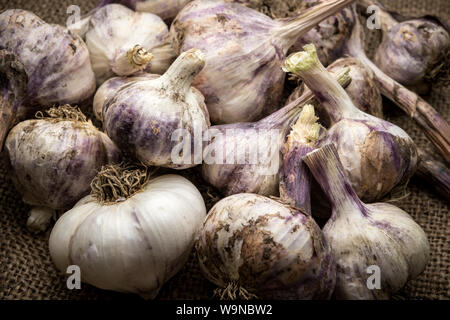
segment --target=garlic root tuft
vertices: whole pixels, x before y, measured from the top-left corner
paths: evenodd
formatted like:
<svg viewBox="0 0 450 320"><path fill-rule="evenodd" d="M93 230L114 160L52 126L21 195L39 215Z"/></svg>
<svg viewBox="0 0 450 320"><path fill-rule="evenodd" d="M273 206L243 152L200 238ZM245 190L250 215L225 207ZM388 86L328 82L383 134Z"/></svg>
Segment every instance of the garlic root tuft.
<svg viewBox="0 0 450 320"><path fill-rule="evenodd" d="M258 298L256 294L251 293L247 290L239 285L237 282L231 280L225 288L216 288L214 291L214 296L219 298L221 300L239 300L237 299L248 300L256 299Z"/></svg>

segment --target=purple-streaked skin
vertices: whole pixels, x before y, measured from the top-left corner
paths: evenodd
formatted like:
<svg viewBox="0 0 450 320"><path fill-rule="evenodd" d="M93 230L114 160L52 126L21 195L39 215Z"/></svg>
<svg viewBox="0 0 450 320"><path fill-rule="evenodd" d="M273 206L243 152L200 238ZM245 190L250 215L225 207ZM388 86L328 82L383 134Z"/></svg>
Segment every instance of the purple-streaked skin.
<svg viewBox="0 0 450 320"><path fill-rule="evenodd" d="M0 50L0 152L3 148L3 144L9 129L16 123L17 111L19 106L22 102L26 94L27 75L23 64L18 60L16 55L6 50Z"/></svg>
<svg viewBox="0 0 450 320"><path fill-rule="evenodd" d="M303 158L310 169L312 174L320 185L332 204L332 216L328 221L323 229L325 237L330 245L337 264L336 268L337 272L335 295L337 299L388 299L389 295L401 289L408 281L417 277L424 270L429 258L429 244L425 233L417 223L404 211L390 204L384 203L365 204L360 200L348 179L335 147L331 144L311 152ZM369 266L377 266L380 270L380 289L370 289L367 285L373 272L369 272Z"/></svg>
<svg viewBox="0 0 450 320"><path fill-rule="evenodd" d="M364 33L359 19L356 19L355 25L351 36L346 44L344 51L351 56L358 58L365 66L371 69L374 75L374 79L382 94L391 100L407 114L416 121L430 141L434 144L437 149L448 163L450 163L450 127L446 120L428 103L415 93L407 89L403 85L392 79L376 66L365 54L363 45L364 41Z"/></svg>
<svg viewBox="0 0 450 320"><path fill-rule="evenodd" d="M381 44L378 47L374 59L375 64L385 73L391 78L402 84L415 92L422 94L428 92L432 84L429 80L433 79L445 62L444 60L450 49L450 40L449 27L435 17L429 16L414 18L403 17L397 14L388 12L381 2L376 0L364 0L361 4L365 7L372 5L378 6L383 37Z"/></svg>
<svg viewBox="0 0 450 320"><path fill-rule="evenodd" d="M102 112L104 103L110 98L114 96L117 92L121 88L128 83L140 80L149 80L158 78L161 75L157 74L152 74L143 72L135 75L131 77L117 77L111 78L104 82L97 90L94 96L93 104L93 108L94 114L97 119L102 120Z"/></svg>
<svg viewBox="0 0 450 320"><path fill-rule="evenodd" d="M335 264L330 248L321 231L311 216L293 207L260 195L244 193L230 196L219 201L210 211L196 241L195 246L201 269L206 278L220 288L226 288L229 283L233 283L262 299L329 299L334 289L335 279ZM237 299L243 299L238 293Z"/></svg>
<svg viewBox="0 0 450 320"><path fill-rule="evenodd" d="M8 50L17 55L17 58L24 66L28 79L25 99L18 109L18 118L32 116L38 110L55 105L74 104L84 101L91 97L95 89L95 81L89 58L89 53L83 41L63 26L48 24L32 13L24 10L16 9L9 9L0 14L0 48Z"/></svg>
<svg viewBox="0 0 450 320"><path fill-rule="evenodd" d="M313 45L304 46L306 51L292 55L285 61L285 69L300 76L330 116L331 126L326 137L321 141L321 145L334 143L336 147L349 179L360 198L367 202L373 202L379 200L396 186L405 184L416 170L417 162L417 151L414 143L407 133L393 124L365 113L355 107L349 96L346 92L323 66L318 59Z"/></svg>
<svg viewBox="0 0 450 320"><path fill-rule="evenodd" d="M345 87L345 90L350 97L355 107L364 112L370 114L379 118L383 118L382 101L381 93L373 80L373 76L370 70L363 65L358 59L349 57L350 58L340 58L327 67L327 70L335 74L345 68L349 68L349 73L351 80L350 84ZM318 104L316 108L321 124L328 128L330 125L331 121L326 111ZM288 98L286 104L288 104L301 95L304 90L304 85L300 84L291 94ZM318 55L321 54L319 50Z"/></svg>
<svg viewBox="0 0 450 320"><path fill-rule="evenodd" d="M300 36L304 34L322 20L337 12L352 2L352 0L337 0L318 5L292 18L280 20L274 20L265 15L254 10L235 3L227 3L217 0L208 0L204 1L194 1L186 5L173 22L170 30L176 51L180 52L196 47L206 53L206 66L196 78L193 84L204 94L211 117L211 121L216 124L255 121L274 111L279 104L285 77L280 68L282 62L288 50Z"/></svg>
<svg viewBox="0 0 450 320"><path fill-rule="evenodd" d="M150 13L136 12L118 4L111 4L98 9L91 17L85 36L85 41L90 53L92 68L96 76L97 84L101 84L107 79L116 75L121 76L128 76L144 70L151 73L161 74L165 72L176 56L169 41L168 27L159 16ZM139 49L135 49L137 45Z"/></svg>
<svg viewBox="0 0 450 320"><path fill-rule="evenodd" d="M222 134L217 135L211 143L204 146L204 154L209 155L209 147L213 150L217 148L224 149L222 162L209 163L204 161L202 165L202 175L205 180L226 195L241 193L255 193L267 196L278 196L279 184L279 168L282 162L280 151L291 126L297 119L304 104L313 103L314 97L313 93L308 89L299 97L284 107L263 119L256 122L243 122L231 124L211 126L211 132L216 130ZM265 159L271 160L254 164L248 163L225 163L226 157L225 150L232 152L239 157L243 151L250 155L258 154L258 160ZM335 76L340 85L346 86L351 81L346 72L340 72ZM259 135L257 133L265 133L274 132L278 130L279 136ZM275 170L273 165L279 165Z"/></svg>
<svg viewBox="0 0 450 320"><path fill-rule="evenodd" d="M177 129L190 133L187 138L191 139L191 151L194 150L194 128L198 127L203 132L210 126L209 117L203 96L190 85L193 79L203 67L205 62L203 55L199 50L193 49L180 55L166 72L165 74L158 78L132 81L120 88L113 96L106 100L103 106L103 124L106 132L122 151L148 165L182 169L197 166L191 154L179 154L182 158L186 157L184 163L176 163L172 156L172 152L181 141L173 139L173 135ZM187 136L179 136L181 140Z"/></svg>
<svg viewBox="0 0 450 320"><path fill-rule="evenodd" d="M45 118L45 119L26 120L12 128L5 142L5 149L10 161L13 182L17 189L22 195L24 202L31 205L49 208L56 210L68 209L85 195L89 194L91 181L103 165L119 162L120 152L108 136L97 129L89 122Z"/></svg>
<svg viewBox="0 0 450 320"><path fill-rule="evenodd" d="M450 169L446 165L429 154L421 149L418 149L419 159L420 159L416 175L427 182L432 187L442 196L450 202Z"/></svg>
<svg viewBox="0 0 450 320"><path fill-rule="evenodd" d="M283 155L282 161L283 161L280 171L280 197L285 201L291 205L301 209L306 213L311 214L310 187L310 182L311 176L309 170L303 162L302 157L313 150L313 147L304 145L298 142L294 142Z"/></svg>

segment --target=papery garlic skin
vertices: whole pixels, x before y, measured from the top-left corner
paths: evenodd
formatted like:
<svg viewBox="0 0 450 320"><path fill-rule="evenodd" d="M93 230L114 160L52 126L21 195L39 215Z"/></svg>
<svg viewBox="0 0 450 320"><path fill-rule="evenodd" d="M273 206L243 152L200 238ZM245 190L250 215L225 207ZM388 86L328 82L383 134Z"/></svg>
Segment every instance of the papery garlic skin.
<svg viewBox="0 0 450 320"><path fill-rule="evenodd" d="M195 128L202 134L210 125L208 112L202 95L191 86L192 79L204 66L204 56L200 50L192 49L181 54L164 75L156 79L150 80L136 80L119 89L113 96L104 103L103 110L103 118L105 131L124 153L131 155L147 165L182 169L192 167L198 164L192 156L194 149L193 145L188 155L183 153L184 149L180 148L179 153L173 154L175 149L189 139L194 146L194 132Z"/></svg>
<svg viewBox="0 0 450 320"><path fill-rule="evenodd" d="M95 88L95 78L89 60L89 52L81 38L72 33L64 27L59 25L48 24L31 12L19 9L10 9L0 13L0 46L15 54L23 65L28 77L26 89L26 98L19 106L16 113L19 120L31 116L38 110L55 105L82 103L93 95Z"/></svg>
<svg viewBox="0 0 450 320"><path fill-rule="evenodd" d="M201 224L206 214L205 204L200 193L191 182L181 176L173 175L164 175L151 180L142 190L125 200L113 203L101 204L91 195L80 200L73 208L62 215L55 225L50 236L49 243L51 257L58 269L64 272L69 265L77 265L81 268L82 281L103 289L132 293L136 293L146 298L154 298L164 283L181 269L188 257Z"/></svg>
<svg viewBox="0 0 450 320"><path fill-rule="evenodd" d="M274 20L259 12L236 3L227 3L217 0L191 1L178 14L171 26L170 32L175 50L181 52L194 47L205 52L206 66L195 79L193 85L200 90L205 97L212 123L225 124L258 120L271 113L279 106L285 77L280 68L282 62L288 50L296 40L324 18L340 10L353 1L330 1L325 5L316 7L313 11L305 12L289 20Z"/></svg>
<svg viewBox="0 0 450 320"><path fill-rule="evenodd" d="M305 51L291 55L286 61L284 66L285 70L295 73L302 78L328 113L332 122L332 126L329 130L327 136L321 141L322 145L333 143L336 147L341 160L352 185L358 195L363 201L372 202L379 200L396 186L406 184L417 168L418 156L416 147L413 141L405 131L393 124L365 113L356 108L344 89L336 83L319 61L313 44L304 47Z"/></svg>
<svg viewBox="0 0 450 320"><path fill-rule="evenodd" d="M385 73L390 77L411 89L420 93L426 93L429 89L426 84L426 79L430 80L437 74L446 54L450 48L450 36L448 30L435 19L431 18L422 18L401 22L396 25L391 27L383 37L383 39L376 52L374 59L375 64Z"/></svg>
<svg viewBox="0 0 450 320"><path fill-rule="evenodd" d="M114 96L118 90L125 85L132 82L142 80L149 80L158 78L160 75L157 74L141 73L137 75L130 77L117 77L111 78L106 81L99 87L94 96L93 105L93 109L95 117L99 120L102 120L102 112L104 103L110 98Z"/></svg>
<svg viewBox="0 0 450 320"><path fill-rule="evenodd" d="M236 194L221 200L211 209L196 241L196 250L202 272L209 280L218 286L224 288L231 282L238 283L241 287L263 299L328 299L334 289L334 263L320 229L311 217L291 207L263 196L252 194Z"/></svg>
<svg viewBox="0 0 450 320"><path fill-rule="evenodd" d="M313 95L310 90L306 90L301 96L279 110L257 122L245 122L232 124L212 126L210 129L211 135L209 142L203 147L204 159L202 166L202 175L205 180L226 195L241 193L255 193L267 196L277 196L279 188L279 173L282 163L281 150L288 133L295 121L300 121L300 126L307 132L313 125L309 120L314 117L314 110L309 109L307 113L303 105L313 99ZM348 73L340 71L336 76L338 83L347 85L350 80Z"/></svg>
<svg viewBox="0 0 450 320"><path fill-rule="evenodd" d="M63 210L69 208L80 199L89 193L91 181L103 165L120 161L120 152L111 140L90 123L67 120L56 121L52 119L37 119L24 121L13 127L7 137L5 144L5 150L9 158L11 167L12 179L16 188L21 194L25 203L35 206L45 207L57 210Z"/></svg>
<svg viewBox="0 0 450 320"><path fill-rule="evenodd" d="M404 211L390 204L384 203L365 204L360 200L351 186L347 178L334 145L327 145L310 153L303 158L332 204L332 215L323 229L324 234L332 249L337 265L337 277L335 294L337 299L387 299L389 295L401 289L407 281L416 277L424 270L429 258L429 245L426 234L418 224ZM372 266L379 267L380 287L376 289L369 287L369 278L373 273Z"/></svg>
<svg viewBox="0 0 450 320"><path fill-rule="evenodd" d="M168 42L168 28L161 18L151 13L136 12L118 4L109 4L97 10L90 19L89 26L85 35L86 44L89 49L92 66L98 85L116 75L123 76L130 75L143 70L159 74L164 72L170 65L174 58L174 54ZM132 49L139 45L138 50Z"/></svg>

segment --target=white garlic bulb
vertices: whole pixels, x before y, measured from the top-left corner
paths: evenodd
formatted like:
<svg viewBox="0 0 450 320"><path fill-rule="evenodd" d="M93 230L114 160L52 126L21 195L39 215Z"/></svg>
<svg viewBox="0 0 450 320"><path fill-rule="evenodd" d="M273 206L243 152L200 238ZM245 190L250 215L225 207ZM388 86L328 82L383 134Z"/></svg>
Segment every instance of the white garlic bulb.
<svg viewBox="0 0 450 320"><path fill-rule="evenodd" d="M168 38L168 27L159 17L153 14L144 12L136 12L118 4L109 4L97 10L90 19L88 28L85 35L85 39L89 50L92 66L98 85L114 75L125 76L144 70L154 73L161 74L169 67L175 56Z"/></svg>
<svg viewBox="0 0 450 320"><path fill-rule="evenodd" d="M105 167L93 181L94 193L82 199L69 211L62 215L55 225L49 240L50 254L57 268L64 272L69 265L76 265L80 267L82 281L103 289L132 293L136 293L146 298L154 298L164 283L179 271L188 258L198 231L206 215L206 209L201 194L193 184L183 177L176 175L164 175L143 183L148 174L141 170L124 167L119 168ZM119 180L124 189L118 188L113 191L102 185L106 181L113 184ZM108 175L118 178L118 180L108 180Z"/></svg>

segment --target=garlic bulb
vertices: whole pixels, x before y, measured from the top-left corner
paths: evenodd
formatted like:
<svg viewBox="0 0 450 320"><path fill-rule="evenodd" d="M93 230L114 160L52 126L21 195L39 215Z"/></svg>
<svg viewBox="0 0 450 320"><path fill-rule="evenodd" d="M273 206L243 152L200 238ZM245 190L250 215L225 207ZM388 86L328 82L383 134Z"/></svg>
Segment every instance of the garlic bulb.
<svg viewBox="0 0 450 320"><path fill-rule="evenodd" d="M307 11L287 20L274 20L261 13L236 3L226 3L220 0L191 1L179 13L172 24L170 31L176 51L181 52L191 48L197 48L205 52L206 66L195 79L193 85L203 93L213 123L220 124L255 121L275 111L280 101L285 77L280 67L287 52L297 39L319 22L350 4L354 0L332 0L314 7Z"/></svg>
<svg viewBox="0 0 450 320"><path fill-rule="evenodd" d="M117 77L111 78L104 82L97 90L94 96L93 105L93 110L94 114L97 119L102 120L102 112L104 103L110 98L114 96L118 90L127 84L135 81L144 80L149 80L158 78L161 75L145 73L140 73L136 75L131 77Z"/></svg>
<svg viewBox="0 0 450 320"><path fill-rule="evenodd" d="M194 141L187 141L191 134L196 129L202 132L210 126L209 117L202 95L195 89L191 87L192 80L204 66L204 56L200 50L192 49L181 54L166 72L160 78L149 80L136 80L122 87L110 98L103 105L103 118L105 131L120 148L124 152L135 157L146 165L160 166L178 169L188 168L197 165L191 154L184 154L182 149L179 154L174 154L177 146L185 143L194 145ZM176 132L181 134L176 136Z"/></svg>
<svg viewBox="0 0 450 320"><path fill-rule="evenodd" d="M348 180L334 145L328 145L310 153L303 158L332 204L332 216L323 229L326 238L330 245L337 264L337 274L335 296L339 299L385 299L403 287L407 281L416 277L424 270L429 258L429 245L426 235L419 225L404 211L390 204L384 203L365 204L359 199ZM368 276L379 267L379 275L380 286L374 288Z"/></svg>
<svg viewBox="0 0 450 320"><path fill-rule="evenodd" d="M305 51L294 54L287 58L284 65L285 70L297 74L314 93L317 99L326 110L332 120L332 126L322 144L334 143L336 147L349 179L358 196L365 201L372 202L380 199L396 186L406 184L416 169L418 159L416 146L410 137L400 128L388 122L365 113L356 108L344 89L339 85L320 63L313 44L304 47Z"/></svg>
<svg viewBox="0 0 450 320"><path fill-rule="evenodd" d="M13 127L7 137L5 144L5 149L10 161L12 178L16 188L22 195L24 203L41 208L32 210L27 224L29 228L35 231L45 230L55 210L63 210L69 208L80 199L89 193L91 181L103 165L116 162L120 159L120 152L110 139L91 124L80 111L69 106L49 109L47 118L41 114L40 119L24 121Z"/></svg>
<svg viewBox="0 0 450 320"><path fill-rule="evenodd" d="M305 103L311 103L314 94L309 90L305 90L304 94L281 109L261 120L253 123L249 122L213 126L210 128L211 136L208 143L203 148L204 160L202 166L202 175L205 180L226 195L241 193L255 193L267 196L274 196L278 194L279 184L279 173L282 162L280 152L291 126L297 119ZM346 86L350 80L347 70L343 70L336 75L338 83ZM308 116L300 118L301 125L308 127L314 124L309 122L312 118Z"/></svg>
<svg viewBox="0 0 450 320"><path fill-rule="evenodd" d="M331 250L320 229L314 221L309 212L309 174L302 165L301 157L311 150L310 139L316 139L321 128L316 124L305 127L302 122L316 122L312 106L307 105L300 116L304 120L296 122L283 149L282 187L280 189L281 199L277 200L254 194L246 193L236 194L222 199L210 210L197 239L195 246L201 269L206 278L219 287L215 292L221 299L247 299L256 297L266 299L326 299L330 297L334 289L336 271Z"/></svg>
<svg viewBox="0 0 450 320"><path fill-rule="evenodd" d="M154 298L164 283L179 271L188 258L196 235L206 214L206 208L200 193L192 183L179 175L164 175L150 180L148 169L128 165L104 167L93 181L92 193L79 201L73 208L62 215L56 223L50 235L49 246L51 257L57 268L64 273L69 265L80 266L82 281L102 289L139 294L146 298Z"/></svg>
<svg viewBox="0 0 450 320"><path fill-rule="evenodd" d="M355 107L364 112L379 118L383 118L383 107L381 94L373 79L373 73L367 68L356 58L349 57L347 58L341 58L335 61L327 67L328 71L334 74L341 71L345 68L349 68L349 75L351 79L350 84L345 87L345 90L351 99ZM320 122L326 127L330 127L331 120L326 111L319 103L316 107L316 109L319 115ZM304 92L304 85L303 83L295 89L287 99L286 104L288 104L298 98Z"/></svg>
<svg viewBox="0 0 450 320"><path fill-rule="evenodd" d="M36 111L56 105L82 103L92 96L95 89L95 78L89 60L89 53L86 46L80 38L61 26L46 23L34 14L28 11L17 9L10 9L0 13L0 47L2 52L0 56L0 78L6 81L1 81L0 88L2 93L0 99L2 111L2 119L0 123L0 142L3 143L3 139L9 129L18 121L34 115Z"/></svg>
<svg viewBox="0 0 450 320"><path fill-rule="evenodd" d="M86 44L89 49L92 66L98 85L115 75L123 76L130 75L143 70L153 73L163 73L169 67L175 56L168 39L168 28L161 18L151 13L136 12L118 4L111 4L98 9L91 17L85 36Z"/></svg>
<svg viewBox="0 0 450 320"><path fill-rule="evenodd" d="M352 33L345 46L344 52L350 56L358 58L365 66L371 69L374 75L374 79L382 94L392 101L414 120L420 126L427 137L434 145L448 163L450 163L450 126L446 120L427 102L415 93L407 89L403 85L392 79L376 66L366 55L364 51L364 32L359 19L356 19Z"/></svg>
<svg viewBox="0 0 450 320"><path fill-rule="evenodd" d="M450 49L450 39L449 28L437 18L432 16L427 16L416 18L406 18L394 13L390 14L378 0L365 0L361 3L366 7L372 5L377 5L383 34L382 41L378 47L375 54L374 59L375 64L387 75L394 80L419 93L424 94L428 92L431 86L431 82L439 72L445 65L445 59Z"/></svg>

